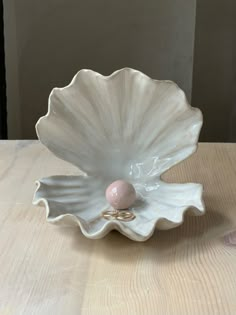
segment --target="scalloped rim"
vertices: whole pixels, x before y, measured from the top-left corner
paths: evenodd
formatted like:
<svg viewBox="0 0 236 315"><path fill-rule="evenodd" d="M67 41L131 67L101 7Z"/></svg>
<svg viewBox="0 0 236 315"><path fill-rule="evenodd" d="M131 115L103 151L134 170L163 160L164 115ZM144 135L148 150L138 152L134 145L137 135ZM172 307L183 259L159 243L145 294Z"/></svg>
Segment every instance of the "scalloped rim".
<svg viewBox="0 0 236 315"><path fill-rule="evenodd" d="M33 205L38 205L43 202L46 210L46 220L51 223L56 223L62 221L67 217L71 219L75 223L78 225L82 232L87 238L94 239L99 239L105 236L112 230L116 230L125 236L134 241L138 241L140 242L148 240L153 234L156 228L162 229L160 223L164 221L166 226L168 226L163 229L171 229L176 227L180 225L184 222L184 217L187 212L191 209L195 208L195 215L203 215L205 212L205 205L203 199L203 187L200 183L201 189L200 193L201 197L200 199L202 208L198 208L189 206L182 211L181 218L179 221L170 221L164 217L160 217L156 219L153 223L153 227L147 235L142 235L138 234L134 231L128 227L128 222L122 224L121 222L117 221L106 221L101 229L95 233L91 234L87 232L82 223L77 216L69 213L67 214L60 215L54 218L49 218L50 212L50 208L48 202L45 198L37 198L37 193L41 186L41 182L39 180L35 182L37 186L34 194L33 201Z"/></svg>
<svg viewBox="0 0 236 315"><path fill-rule="evenodd" d="M44 144L44 142L41 138L39 132L39 125L42 120L48 118L51 114L51 97L54 92L54 91L59 90L61 91L70 87L75 83L77 76L82 73L85 72L92 72L95 76L99 76L105 80L109 80L120 73L120 72L127 71L138 73L139 73L145 77L146 77L146 79L151 81L157 83L163 82L168 83L175 85L180 92L184 94L185 104L189 109L193 110L197 110L201 116L201 125L199 129L198 133L196 133L196 139L195 147L192 152L191 154L194 154L197 150L199 137L203 123L203 116L201 110L195 107L192 107L189 103L187 99L186 94L174 81L168 80L159 80L153 79L147 75L140 71L127 67L114 71L111 75L105 76L97 72L90 69L82 69L77 72L72 79L70 83L66 86L61 88L57 87L53 88L49 96L48 101L48 110L45 116L40 117L35 126L37 136L41 143ZM54 151L52 153L55 155ZM62 159L61 157L58 158Z"/></svg>
<svg viewBox="0 0 236 315"><path fill-rule="evenodd" d="M46 218L48 222L54 223L58 222L62 220L66 217L68 217L79 226L83 234L87 237L92 239L96 239L101 238L108 234L112 230L118 230L122 234L134 241L144 241L150 238L155 231L156 227L161 228L160 222L165 222L166 228L164 229L170 229L178 226L182 224L184 220L185 213L191 208L191 206L187 207L182 211L181 220L179 221L171 221L163 217L158 218L153 222L153 227L147 235L141 235L136 233L131 229L129 229L127 221L125 225L120 222L109 221L105 222L103 226L100 230L93 234L89 234L83 226L83 223L75 215L71 214L64 214L59 216L55 218L49 218L50 210L48 202L45 198L36 198L36 195L41 185L40 181L36 181L37 188L34 194L33 200L33 204L37 205L42 202L46 209ZM190 155L181 161L181 162L186 159L197 151L198 145L198 140L203 122L203 116L201 111L197 108L191 106L188 101L185 93L174 81L168 80L158 80L150 78L149 76L138 70L127 67L114 71L111 75L105 76L97 72L90 69L82 69L77 72L74 76L70 83L66 86L61 88L57 87L53 88L49 96L48 103L48 109L47 113L38 120L35 127L38 138L43 145L44 143L39 134L39 125L42 120L45 119L51 115L51 97L55 90L59 90L61 91L70 87L76 82L77 76L84 72L92 72L96 76L102 77L105 80L110 80L121 72L125 71L136 72L144 76L146 79L156 83L164 82L174 84L181 93L183 93L185 101L185 105L190 109L199 111L201 124L199 129L196 135L196 141L192 151ZM205 213L205 207L202 195L203 187L201 184L201 209L193 208L199 210L194 214L201 215ZM64 158L58 157L62 160ZM83 172L85 175L87 174ZM52 154L56 155L55 153Z"/></svg>

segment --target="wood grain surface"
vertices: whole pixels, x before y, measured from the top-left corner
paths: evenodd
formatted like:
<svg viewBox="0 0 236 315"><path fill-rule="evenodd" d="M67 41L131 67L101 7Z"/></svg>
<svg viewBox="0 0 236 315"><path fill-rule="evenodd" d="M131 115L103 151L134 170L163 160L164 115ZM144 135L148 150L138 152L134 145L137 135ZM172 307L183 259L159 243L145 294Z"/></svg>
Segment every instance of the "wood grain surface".
<svg viewBox="0 0 236 315"><path fill-rule="evenodd" d="M154 315L158 314L169 315L206 315L236 315L236 144L200 144L197 153L165 174L165 180L173 182L199 182L204 184L204 198L207 210L206 215L199 217L186 216L184 225L169 231L156 231L151 239L143 243L136 243L113 231L102 240L87 240L78 229L52 225L45 222L45 209L31 205L36 179L57 174L78 174L77 169L69 164L54 157L49 151L36 141L0 141L0 315L33 315L37 314L52 315L117 315Z"/></svg>

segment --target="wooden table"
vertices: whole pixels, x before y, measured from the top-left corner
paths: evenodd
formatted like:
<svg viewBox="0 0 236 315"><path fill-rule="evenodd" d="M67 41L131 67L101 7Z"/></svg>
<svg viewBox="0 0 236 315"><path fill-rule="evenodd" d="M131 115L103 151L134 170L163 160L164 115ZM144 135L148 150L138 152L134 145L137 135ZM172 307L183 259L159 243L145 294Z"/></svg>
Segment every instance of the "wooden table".
<svg viewBox="0 0 236 315"><path fill-rule="evenodd" d="M0 315L32 315L36 314L49 315L109 315L157 315L195 315L232 315L236 315L236 144L200 144L198 152L193 156L168 172L165 176L168 181L185 182L190 181L203 183L205 188L204 198L207 209L206 215L199 217L186 217L183 226L169 231L157 231L149 241L137 244L114 231L102 240L87 240L80 232L78 228L59 227L45 222L45 209L31 205L35 185L34 181L40 177L58 174L77 174L76 168L56 158L37 141L0 141Z"/></svg>

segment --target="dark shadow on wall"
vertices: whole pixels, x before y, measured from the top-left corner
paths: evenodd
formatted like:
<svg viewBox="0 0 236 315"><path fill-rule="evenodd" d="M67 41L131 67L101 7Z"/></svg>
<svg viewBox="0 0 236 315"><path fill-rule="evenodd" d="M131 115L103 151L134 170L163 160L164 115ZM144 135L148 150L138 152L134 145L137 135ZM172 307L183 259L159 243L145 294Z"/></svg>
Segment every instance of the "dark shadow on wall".
<svg viewBox="0 0 236 315"><path fill-rule="evenodd" d="M204 117L204 123L200 139L201 141L216 142L236 142L236 0L197 0L196 17L195 40L193 75L192 96L192 105L202 109Z"/></svg>
<svg viewBox="0 0 236 315"><path fill-rule="evenodd" d="M0 0L0 139L6 139L7 137L7 120L6 99L6 86L5 67L5 59L4 46L3 17L3 5L2 0Z"/></svg>

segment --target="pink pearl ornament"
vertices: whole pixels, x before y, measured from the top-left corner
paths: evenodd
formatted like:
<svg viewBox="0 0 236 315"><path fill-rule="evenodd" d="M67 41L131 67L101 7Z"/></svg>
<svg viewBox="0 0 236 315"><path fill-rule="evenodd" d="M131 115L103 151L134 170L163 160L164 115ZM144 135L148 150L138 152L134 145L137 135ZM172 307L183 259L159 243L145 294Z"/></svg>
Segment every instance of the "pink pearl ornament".
<svg viewBox="0 0 236 315"><path fill-rule="evenodd" d="M113 208L118 210L127 209L135 202L136 198L136 193L134 188L133 185L123 180L117 180L108 186L106 190L106 198L109 203Z"/></svg>

